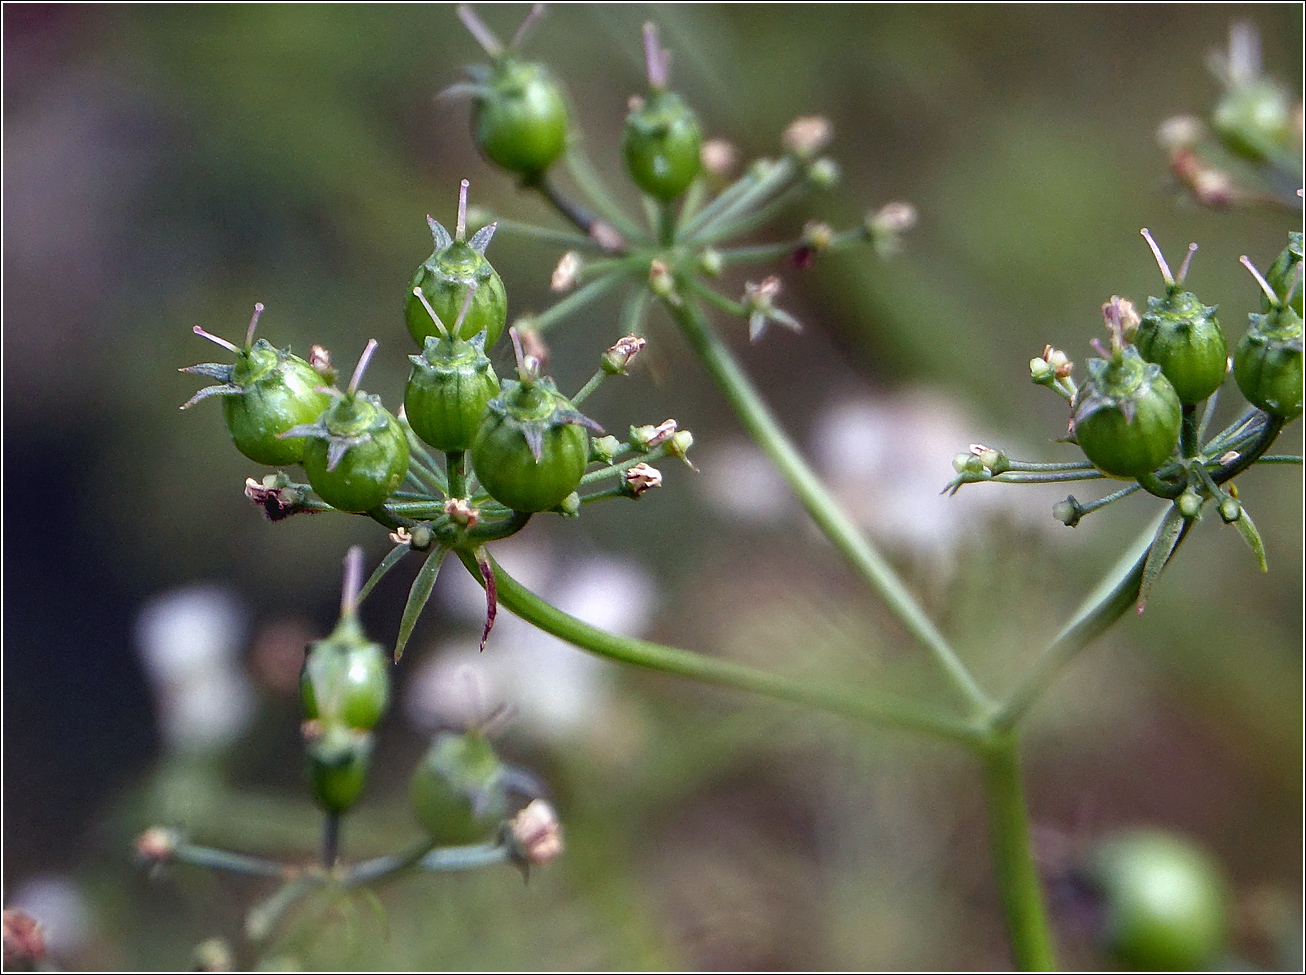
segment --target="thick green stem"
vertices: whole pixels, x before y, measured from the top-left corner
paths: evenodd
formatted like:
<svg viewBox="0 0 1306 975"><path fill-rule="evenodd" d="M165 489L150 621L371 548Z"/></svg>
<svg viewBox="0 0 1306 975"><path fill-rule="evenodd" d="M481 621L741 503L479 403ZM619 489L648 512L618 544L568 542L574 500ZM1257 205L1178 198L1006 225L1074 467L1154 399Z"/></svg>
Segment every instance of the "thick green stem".
<svg viewBox="0 0 1306 975"><path fill-rule="evenodd" d="M947 677L974 712L987 710L990 702L948 642L929 619L878 551L861 534L798 452L779 425L727 347L692 302L667 306L748 432L785 477L803 505L829 539L882 598L915 638L929 650Z"/></svg>
<svg viewBox="0 0 1306 975"><path fill-rule="evenodd" d="M980 739L976 728L962 719L930 712L910 702L870 690L851 691L844 688L793 679L657 643L615 635L586 624L536 596L492 562L499 604L538 628L598 656L647 669L806 706L863 723L910 731L974 747ZM473 553L462 549L457 553L475 579L483 581Z"/></svg>
<svg viewBox="0 0 1306 975"><path fill-rule="evenodd" d="M467 497L466 466L466 454L464 450L446 452L446 465L448 481L449 494L451 498L462 499Z"/></svg>
<svg viewBox="0 0 1306 975"><path fill-rule="evenodd" d="M1034 859L1031 834L1018 753L1018 743L1014 733L998 733L989 738L982 752L983 774L992 851L996 876L1015 964L1022 971L1053 971L1056 965L1054 950L1039 873Z"/></svg>

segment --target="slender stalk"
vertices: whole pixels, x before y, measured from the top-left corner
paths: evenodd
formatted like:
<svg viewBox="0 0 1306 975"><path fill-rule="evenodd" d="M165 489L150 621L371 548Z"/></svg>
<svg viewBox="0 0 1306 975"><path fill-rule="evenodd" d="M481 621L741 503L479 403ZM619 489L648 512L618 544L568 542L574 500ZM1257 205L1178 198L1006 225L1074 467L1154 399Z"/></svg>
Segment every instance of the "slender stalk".
<svg viewBox="0 0 1306 975"><path fill-rule="evenodd" d="M864 689L854 690L793 679L673 647L608 633L581 621L541 599L512 578L496 563L492 563L500 605L542 630L598 656L650 670L756 694L772 699L806 706L866 724L909 731L974 747L980 742L979 731L970 723L952 716L934 713L895 696ZM474 554L464 548L457 553L475 579L483 581Z"/></svg>
<svg viewBox="0 0 1306 975"><path fill-rule="evenodd" d="M374 884L383 879L387 879L404 870L414 866L434 849L434 841L425 840L403 853L384 856L361 862L349 869L341 881L341 886L345 889Z"/></svg>
<svg viewBox="0 0 1306 975"><path fill-rule="evenodd" d="M338 813L328 812L324 815L322 843L322 859L323 865L328 871L334 867L338 857L339 849L341 818Z"/></svg>
<svg viewBox="0 0 1306 975"><path fill-rule="evenodd" d="M1009 938L1016 966L1023 971L1053 971L1056 966L1054 948L1038 869L1033 856L1032 840L1019 759L1017 739L1013 732L991 736L982 752L983 775L993 860Z"/></svg>
<svg viewBox="0 0 1306 975"><path fill-rule="evenodd" d="M1199 432L1200 420L1195 404L1185 404L1182 408L1182 415L1180 435L1180 449L1183 457L1190 458L1197 456L1200 450Z"/></svg>
<svg viewBox="0 0 1306 975"><path fill-rule="evenodd" d="M1074 616L1024 675L1015 689L992 717L991 724L995 731L1004 733L1013 729L1065 666L1083 649L1104 632L1136 603L1148 554L1161 516L1142 533L1131 547L1104 577L1098 587L1084 602ZM1192 523L1186 521L1175 547L1182 543Z"/></svg>
<svg viewBox="0 0 1306 975"><path fill-rule="evenodd" d="M659 244L664 247L669 247L675 244L677 223L677 209L675 200L661 201L658 211L657 234Z"/></svg>
<svg viewBox="0 0 1306 975"><path fill-rule="evenodd" d="M1256 439L1231 463L1221 467L1211 474L1217 484L1225 483L1244 471L1258 460L1275 442L1285 423L1282 418L1269 416Z"/></svg>
<svg viewBox="0 0 1306 975"><path fill-rule="evenodd" d="M727 347L693 303L686 301L668 308L752 438L771 459L821 529L870 586L877 591L911 634L929 650L955 690L964 698L973 711L985 711L991 703L947 641L930 620L877 550L866 540L799 454Z"/></svg>
<svg viewBox="0 0 1306 975"><path fill-rule="evenodd" d="M626 213L611 194L591 163L583 148L578 142L569 147L564 160L568 170L576 184L601 214L629 241L640 241L647 239L636 223ZM589 233L589 226L580 228Z"/></svg>
<svg viewBox="0 0 1306 975"><path fill-rule="evenodd" d="M607 253L606 249L591 237L570 231L553 229L514 221L500 219L496 221L499 234L529 238L561 246L571 250L601 253Z"/></svg>
<svg viewBox="0 0 1306 975"><path fill-rule="evenodd" d="M194 866L257 877L278 877L285 878L291 875L292 871L283 865L246 854L195 845L184 842L177 844L172 853L174 859Z"/></svg>
<svg viewBox="0 0 1306 975"><path fill-rule="evenodd" d="M567 315L583 307L591 301L610 291L630 275L614 272L591 281L541 313L532 317L532 327L539 331L543 331Z"/></svg>
<svg viewBox="0 0 1306 975"><path fill-rule="evenodd" d="M466 451L446 451L446 468L448 477L449 497L461 499L467 497L466 466Z"/></svg>

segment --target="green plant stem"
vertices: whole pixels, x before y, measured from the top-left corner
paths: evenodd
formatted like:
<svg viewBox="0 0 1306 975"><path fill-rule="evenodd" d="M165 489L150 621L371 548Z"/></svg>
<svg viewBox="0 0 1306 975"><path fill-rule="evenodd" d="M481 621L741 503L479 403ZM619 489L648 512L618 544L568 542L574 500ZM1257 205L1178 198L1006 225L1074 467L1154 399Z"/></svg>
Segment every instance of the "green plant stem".
<svg viewBox="0 0 1306 975"><path fill-rule="evenodd" d="M324 814L322 840L322 863L327 870L331 870L334 866L338 857L340 836L341 818L338 813L328 812Z"/></svg>
<svg viewBox="0 0 1306 975"><path fill-rule="evenodd" d="M524 188L532 189L543 195L550 205L586 235L590 234L597 217L585 207L570 199L555 186L544 172L523 184Z"/></svg>
<svg viewBox="0 0 1306 975"><path fill-rule="evenodd" d="M577 393L571 400L572 406L578 406L595 390L603 383L610 374L604 369L600 368L595 373Z"/></svg>
<svg viewBox="0 0 1306 975"><path fill-rule="evenodd" d="M446 451L446 465L449 494L451 498L462 499L467 497L466 466L466 451Z"/></svg>
<svg viewBox="0 0 1306 975"><path fill-rule="evenodd" d="M1197 406L1193 404L1184 404L1182 408L1182 414L1180 434L1180 450L1183 457L1190 458L1197 456L1200 450L1199 431L1200 420Z"/></svg>
<svg viewBox="0 0 1306 975"><path fill-rule="evenodd" d="M610 291L630 276L628 272L613 271L586 284L544 311L530 318L531 327L542 332L566 316L582 308L587 304Z"/></svg>
<svg viewBox="0 0 1306 975"><path fill-rule="evenodd" d="M810 187L800 184L786 188L769 201L748 212L742 210L734 211L697 235L693 242L696 246L711 245L723 240L741 236L768 221L809 191Z"/></svg>
<svg viewBox="0 0 1306 975"><path fill-rule="evenodd" d="M509 220L496 220L499 232L507 235L524 237L562 246L572 250L607 253L603 247L591 237L569 231L541 227Z"/></svg>
<svg viewBox="0 0 1306 975"><path fill-rule="evenodd" d="M1015 964L1023 971L1053 971L1056 965L1053 944L1038 869L1034 859L1031 834L1018 753L1018 740L1013 732L994 734L987 740L981 754L990 837L996 876Z"/></svg>
<svg viewBox="0 0 1306 975"><path fill-rule="evenodd" d="M539 598L506 573L498 564L492 562L499 604L538 628L598 656L650 670L798 704L871 725L917 732L931 737L976 747L981 735L971 723L951 716L936 714L913 703L871 690L850 691L844 688L793 679L673 647L608 633L581 621ZM484 584L473 552L461 549L457 553L476 580Z"/></svg>
<svg viewBox="0 0 1306 975"><path fill-rule="evenodd" d="M1256 459L1256 464L1292 464L1301 465L1303 462L1303 455L1270 455L1266 454Z"/></svg>
<svg viewBox="0 0 1306 975"><path fill-rule="evenodd" d="M629 241L640 241L646 239L639 227L625 212L606 187L579 143L574 143L568 150L565 157L566 166L576 184L601 214ZM589 234L590 227L583 225L582 230Z"/></svg>
<svg viewBox="0 0 1306 975"><path fill-rule="evenodd" d="M676 242L677 214L676 200L664 200L659 203L657 210L657 236L660 247L671 247Z"/></svg>
<svg viewBox="0 0 1306 975"><path fill-rule="evenodd" d="M1013 729L1065 666L1084 648L1104 632L1136 603L1147 559L1160 517L1142 533L1131 547L1104 577L1095 591L1087 598L1073 617L1024 675L1017 686L991 718L990 723L995 732L1004 733ZM1186 521L1175 544L1176 549L1186 536L1192 523Z"/></svg>
<svg viewBox="0 0 1306 975"><path fill-rule="evenodd" d="M667 306L750 435L782 473L809 514L835 546L881 597L914 637L929 650L955 690L962 696L973 711L986 711L991 703L955 652L919 606L879 552L863 537L789 440L729 350L692 301Z"/></svg>
<svg viewBox="0 0 1306 975"><path fill-rule="evenodd" d="M747 176L723 192L721 196L706 207L691 224L683 228L682 239L688 242L698 243L720 237L720 229L740 220L743 215L764 204L768 197L781 191L798 173L798 165L792 157L785 156L760 177Z"/></svg>
<svg viewBox="0 0 1306 975"><path fill-rule="evenodd" d="M346 889L372 884L390 878L408 868L413 867L434 849L434 841L425 840L403 853L384 856L361 862L350 868L341 880L341 886Z"/></svg>
<svg viewBox="0 0 1306 975"><path fill-rule="evenodd" d="M1229 464L1221 467L1212 473L1212 478L1219 484L1225 483L1244 471L1262 457L1277 438L1286 422L1280 417L1268 416L1259 434L1249 447L1240 452L1239 457Z"/></svg>
<svg viewBox="0 0 1306 975"><path fill-rule="evenodd" d="M254 877L288 877L291 871L283 865L245 854L230 851L199 846L183 842L177 844L172 853L174 860L196 866Z"/></svg>

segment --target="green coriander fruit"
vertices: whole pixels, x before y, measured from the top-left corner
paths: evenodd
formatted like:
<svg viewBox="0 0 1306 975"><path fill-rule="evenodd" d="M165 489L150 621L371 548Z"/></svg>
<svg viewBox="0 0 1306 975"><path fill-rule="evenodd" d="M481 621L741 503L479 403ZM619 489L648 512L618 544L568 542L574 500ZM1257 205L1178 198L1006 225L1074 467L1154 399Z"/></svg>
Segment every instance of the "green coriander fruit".
<svg viewBox="0 0 1306 975"><path fill-rule="evenodd" d="M1289 243L1276 259L1265 275L1268 283L1280 302L1289 304L1299 316L1304 315L1302 275L1298 270L1303 261L1303 232L1293 230L1289 235ZM1272 310L1275 304L1268 295L1262 295L1261 313L1266 313Z"/></svg>
<svg viewBox="0 0 1306 975"><path fill-rule="evenodd" d="M464 451L470 448L491 399L498 395L500 386L489 360L475 343L459 339L449 340L432 336L427 338L423 354L410 356L413 366L405 391L405 412L414 432L425 442L440 451Z"/></svg>
<svg viewBox="0 0 1306 975"><path fill-rule="evenodd" d="M336 627L329 637L312 642L307 649L300 675L300 690L305 719L337 724L356 730L370 730L376 725L388 707L390 694L390 657L379 644L367 640L355 613L347 612L341 616Z"/></svg>
<svg viewBox="0 0 1306 975"><path fill-rule="evenodd" d="M370 733L329 725L318 729L319 735L308 744L308 775L311 790L316 801L325 811L340 814L352 806L362 791L370 763L373 741Z"/></svg>
<svg viewBox="0 0 1306 975"><path fill-rule="evenodd" d="M476 89L472 118L472 130L475 143L488 160L530 182L538 178L566 149L569 112L562 91L545 66L504 56L496 63Z"/></svg>
<svg viewBox="0 0 1306 975"><path fill-rule="evenodd" d="M326 502L340 511L363 512L379 507L399 486L408 472L409 454L406 435L396 419L381 404L379 397L368 395L357 388L377 343L370 340L345 391L331 390L332 402L316 423L294 428L282 436L304 436L308 441L302 462L311 487Z"/></svg>
<svg viewBox="0 0 1306 975"><path fill-rule="evenodd" d="M1149 298L1146 313L1142 316L1134 341L1143 358L1160 366L1182 404L1191 405L1207 399L1223 382L1228 367L1227 344L1215 314L1216 306L1203 306L1192 293L1176 291L1162 299Z"/></svg>
<svg viewBox="0 0 1306 975"><path fill-rule="evenodd" d="M645 192L661 200L670 201L680 196L694 181L701 169L700 155L702 136L695 114L676 93L655 89L646 100L641 100L627 116L623 140L623 152L627 169L635 183Z"/></svg>
<svg viewBox="0 0 1306 975"><path fill-rule="evenodd" d="M1200 848L1177 836L1153 830L1137 830L1112 837L1095 846L1082 869L1089 886L1101 897L1105 914L1101 937L1105 948L1123 964L1137 969L1163 971L1214 970L1225 947L1229 923L1229 891L1218 867Z"/></svg>
<svg viewBox="0 0 1306 975"><path fill-rule="evenodd" d="M182 409L213 395L222 395L224 418L234 444L249 459L272 467L301 463L306 445L304 438L282 436L287 430L311 422L320 416L330 402L330 397L320 389L327 380L305 361L286 350L278 350L263 338L253 342L253 336L263 305L257 304L244 347L238 347L197 327L194 332L237 354L235 364L203 363L181 370L219 380L219 384L201 389Z"/></svg>
<svg viewBox="0 0 1306 975"><path fill-rule="evenodd" d="M495 230L495 224L484 227L468 241L462 240L461 215L458 236L453 238L440 223L427 217L435 245L433 253L417 270L411 280L405 306L405 319L412 338L423 348L427 337L442 334L440 327L412 291L419 288L439 318L456 337L469 339L481 332L485 332L484 349L492 349L503 330L507 316L507 299L502 280L483 254Z"/></svg>
<svg viewBox="0 0 1306 975"><path fill-rule="evenodd" d="M509 810L504 781L505 769L488 741L479 731L471 730L461 734L447 731L438 733L410 779L410 801L416 817L435 844L443 846L464 845L489 840Z"/></svg>
<svg viewBox="0 0 1306 975"><path fill-rule="evenodd" d="M1221 141L1232 151L1254 162L1261 163L1300 154L1300 135L1295 122L1293 100L1288 90L1269 78L1256 78L1234 85L1227 89L1217 105L1211 119L1212 128Z"/></svg>
<svg viewBox="0 0 1306 975"><path fill-rule="evenodd" d="M589 459L589 438L585 428L596 429L597 425L580 414L546 377L531 383L504 381L502 395L491 401L470 451L472 466L482 485L495 500L516 511L535 512L552 509L577 489Z"/></svg>
<svg viewBox="0 0 1306 975"><path fill-rule="evenodd" d="M1294 419L1303 413L1303 318L1289 305L1282 305L1266 314L1250 314L1250 328L1237 346L1234 356L1233 372L1236 383L1249 402L1268 413L1286 420Z"/></svg>
<svg viewBox="0 0 1306 975"><path fill-rule="evenodd" d="M1151 472L1170 458L1178 442L1182 415L1181 402L1158 364L1145 362L1134 347L1126 346L1110 359L1091 359L1088 364L1089 379L1078 391L1072 404L1073 426L1076 440L1088 459L1102 472L1113 476L1130 478Z"/></svg>

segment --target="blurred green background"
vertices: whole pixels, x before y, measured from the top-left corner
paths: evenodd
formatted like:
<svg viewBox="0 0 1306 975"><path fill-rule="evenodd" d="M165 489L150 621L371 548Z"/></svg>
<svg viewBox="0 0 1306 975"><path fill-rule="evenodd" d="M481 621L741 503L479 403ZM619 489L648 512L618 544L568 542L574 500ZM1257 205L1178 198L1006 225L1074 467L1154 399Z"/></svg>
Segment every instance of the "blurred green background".
<svg viewBox="0 0 1306 975"><path fill-rule="evenodd" d="M34 878L67 877L82 900L83 929L62 960L86 968L174 968L204 936L239 937L241 913L264 888L181 869L151 884L130 866L129 838L172 812L180 789L195 840L301 859L314 848L313 815L303 795L294 698L257 654L275 625L318 636L332 624L342 552L357 541L374 563L389 546L362 518L302 518L270 525L241 496L242 479L258 472L229 445L215 404L178 412L197 384L176 367L216 357L190 326L236 339L256 299L267 303L261 334L303 352L316 341L350 364L371 335L382 342L366 386L397 404L407 369L401 291L431 245L423 216L452 221L459 178L471 178L473 203L514 219L558 225L542 205L476 156L462 102L432 99L480 54L448 5L4 5L4 880L7 898ZM979 438L1035 460L1066 459L1063 403L1028 383L1027 360L1051 342L1082 362L1108 296L1157 294L1160 280L1137 229L1148 226L1174 261L1198 240L1191 285L1237 339L1258 296L1237 255L1268 266L1298 217L1268 210L1204 212L1171 188L1154 130L1169 115L1207 112L1220 91L1205 62L1238 18L1260 29L1267 69L1284 80L1301 77L1301 6L629 5L558 6L527 42L568 86L593 159L616 180L626 98L643 88L639 24L653 17L674 55L673 81L698 109L708 135L731 139L745 159L776 152L780 132L795 115L828 115L845 180L756 236L781 239L815 216L845 227L890 199L914 202L922 222L890 264L854 250L785 276L782 304L807 325L746 347L742 325L723 323L787 427L826 468L991 689L1006 688L1155 510L1136 498L1068 531L1050 519L1051 495L994 485L939 499L952 453ZM964 755L728 694L607 668L590 718L555 736L510 728L501 748L551 783L568 830L569 854L522 885L512 871L407 880L384 891L390 937L363 918L354 948L331 942L302 962L375 968L1006 968L975 769ZM1052 848L1073 850L1118 826L1143 822L1190 834L1220 858L1239 898L1236 952L1258 965L1281 966L1276 924L1301 921L1301 469L1253 469L1239 483L1266 541L1271 573L1261 577L1237 534L1208 520L1192 535L1141 619L1128 618L1075 664L1032 715L1027 753L1032 813ZM654 638L780 670L935 692L920 655L779 493L744 513L719 497L767 491L724 404L665 320L653 320L648 370L607 386L587 405L610 430L672 416L696 434L702 477L677 469L639 505L605 505L576 522L537 517L522 545L562 573L607 556L628 560L658 607L643 630ZM166 748L132 633L140 606L162 591L190 582L219 582L238 599L254 633L242 650L260 681L253 726L232 745L199 761ZM398 709L384 727L375 784L346 835L346 855L380 853L412 840L404 780L424 741ZM508 287L511 315L547 307L556 250L502 234L489 252ZM615 299L550 332L558 385L575 390L615 335ZM393 640L407 584L395 576L365 607L370 632ZM427 649L476 627L445 602L418 630ZM1062 916L1065 964L1101 965L1087 932ZM528 8L494 4L483 15L506 38ZM397 676L415 682L424 648L415 642ZM906 507L875 494L918 483ZM1300 452L1300 422L1280 441Z"/></svg>

